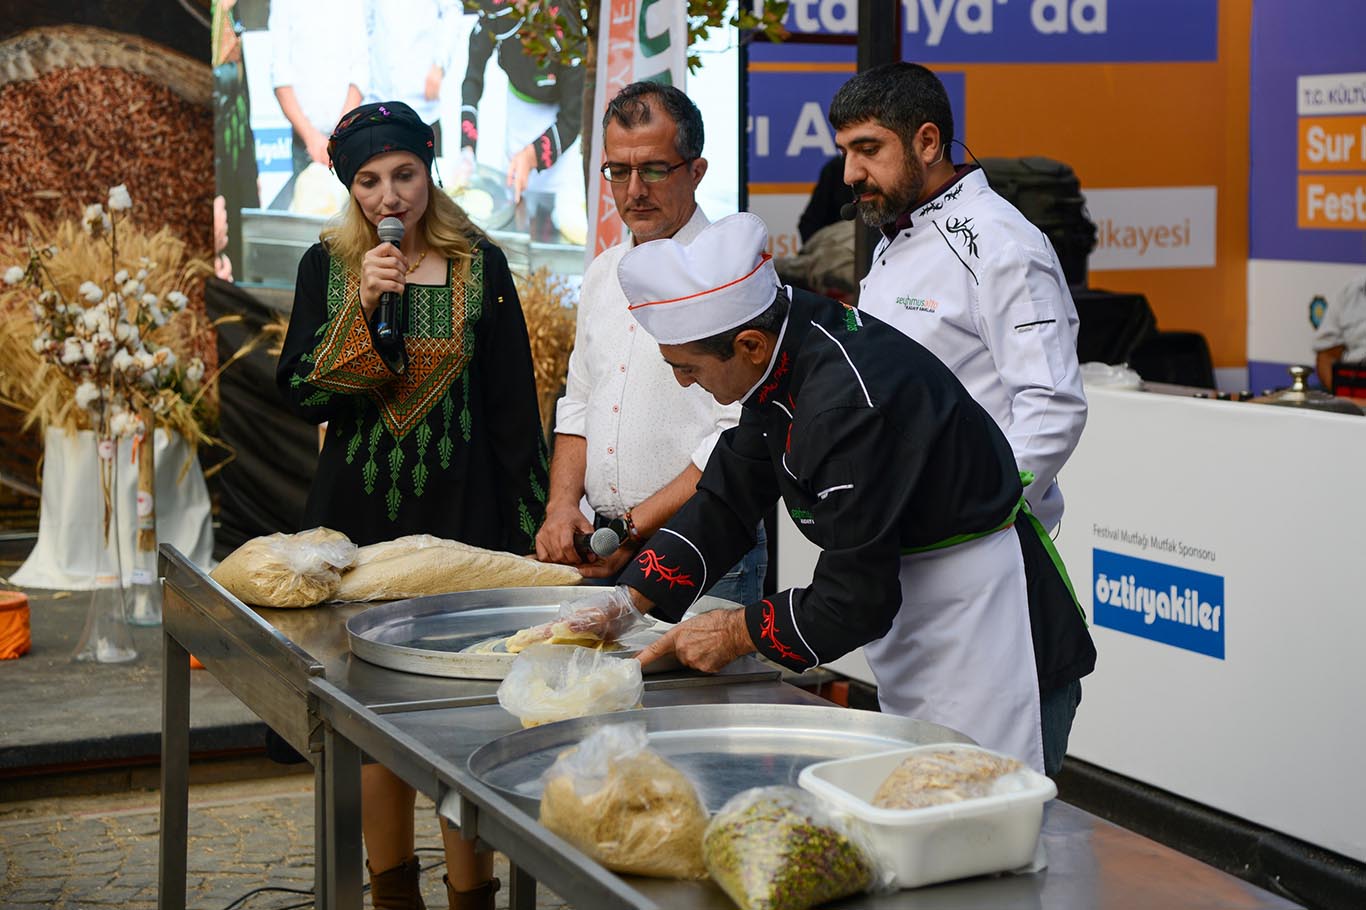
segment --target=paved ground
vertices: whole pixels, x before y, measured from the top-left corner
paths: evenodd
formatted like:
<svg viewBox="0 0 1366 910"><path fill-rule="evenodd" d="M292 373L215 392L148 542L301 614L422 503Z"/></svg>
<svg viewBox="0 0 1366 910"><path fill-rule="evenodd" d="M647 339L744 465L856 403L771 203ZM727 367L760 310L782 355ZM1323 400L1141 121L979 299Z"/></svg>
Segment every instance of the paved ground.
<svg viewBox="0 0 1366 910"><path fill-rule="evenodd" d="M0 804L0 906L8 910L92 910L113 906L125 910L155 910L159 816L158 795L154 790L127 793ZM226 910L253 889L267 886L311 890L313 883L313 818L312 777L305 774L263 780L195 786L191 791L188 860L188 907L192 910ZM440 840L431 802L418 799L418 844L424 867L441 863ZM233 910L278 910L311 902L309 895L275 891L257 894L234 906ZM433 910L447 906L439 867L423 873L424 899ZM566 906L542 887L537 907L549 910ZM499 856L496 872L507 882L506 864ZM506 907L506 888L498 894L498 907Z"/></svg>

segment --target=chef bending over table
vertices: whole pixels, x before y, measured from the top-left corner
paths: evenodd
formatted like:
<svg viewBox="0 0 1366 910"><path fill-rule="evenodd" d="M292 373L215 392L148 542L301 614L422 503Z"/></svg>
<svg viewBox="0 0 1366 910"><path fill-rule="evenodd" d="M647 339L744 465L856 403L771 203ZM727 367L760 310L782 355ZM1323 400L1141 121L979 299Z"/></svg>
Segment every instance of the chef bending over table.
<svg viewBox="0 0 1366 910"><path fill-rule="evenodd" d="M742 403L741 424L723 434L691 499L647 544L620 577L621 584L579 604L568 625L609 637L622 633L646 613L674 622L754 544L754 527L780 497L800 532L821 549L810 587L789 589L739 610L709 612L680 623L638 657L644 664L672 651L686 665L710 673L753 651L797 672L816 667L862 646L876 678L882 711L944 724L1051 775L1060 769L1076 701L1059 695L1094 668L1096 652L1057 551L1023 499L1023 481L1004 435L947 368L921 345L872 317L823 297L780 286L767 249L768 233L759 217L743 212L709 225L687 247L669 238L642 244L625 254L617 270L633 316L656 339L679 384L701 384L720 404Z"/></svg>

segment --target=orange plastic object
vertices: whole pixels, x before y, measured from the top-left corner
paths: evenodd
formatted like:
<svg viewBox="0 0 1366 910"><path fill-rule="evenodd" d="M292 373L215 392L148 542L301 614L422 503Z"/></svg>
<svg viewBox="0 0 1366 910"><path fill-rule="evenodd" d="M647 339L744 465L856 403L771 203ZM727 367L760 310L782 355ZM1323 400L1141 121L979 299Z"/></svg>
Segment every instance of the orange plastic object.
<svg viewBox="0 0 1366 910"><path fill-rule="evenodd" d="M196 670L205 669L204 665L195 657L191 653L189 660L191 670Z"/></svg>
<svg viewBox="0 0 1366 910"><path fill-rule="evenodd" d="M21 592L9 591L0 591L0 659L16 659L29 652L31 645L30 610L27 596Z"/></svg>

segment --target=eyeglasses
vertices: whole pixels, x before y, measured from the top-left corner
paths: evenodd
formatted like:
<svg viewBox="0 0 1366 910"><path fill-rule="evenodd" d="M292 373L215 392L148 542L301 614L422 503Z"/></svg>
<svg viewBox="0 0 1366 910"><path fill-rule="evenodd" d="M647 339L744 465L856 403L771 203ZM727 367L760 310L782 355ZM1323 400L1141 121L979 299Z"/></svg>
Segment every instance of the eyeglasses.
<svg viewBox="0 0 1366 910"><path fill-rule="evenodd" d="M630 165L610 162L603 165L600 170L604 178L612 183L628 183L633 172L637 172L644 183L658 183L667 179L674 171L687 165L697 159L689 158L672 165L654 162L634 166Z"/></svg>

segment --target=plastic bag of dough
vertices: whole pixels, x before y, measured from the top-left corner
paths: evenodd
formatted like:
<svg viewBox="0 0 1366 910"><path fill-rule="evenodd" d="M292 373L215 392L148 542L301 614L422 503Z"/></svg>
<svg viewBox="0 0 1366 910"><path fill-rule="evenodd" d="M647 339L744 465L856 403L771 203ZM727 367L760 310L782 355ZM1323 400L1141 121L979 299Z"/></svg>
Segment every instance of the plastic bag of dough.
<svg viewBox="0 0 1366 910"><path fill-rule="evenodd" d="M643 682L640 663L634 659L613 657L596 650L567 645L537 644L520 653L497 691L498 700L503 707L521 720L524 727L583 716L613 712L638 707L643 693Z"/></svg>
<svg viewBox="0 0 1366 910"><path fill-rule="evenodd" d="M332 599L341 584L341 571L354 562L359 548L340 532L324 528L315 528L295 534L278 533L249 540L226 557L211 574L212 578L245 604L269 607L307 607Z"/></svg>
<svg viewBox="0 0 1366 910"><path fill-rule="evenodd" d="M575 747L562 753L545 775L539 822L611 871L664 878L701 879L707 876L700 847L708 815L690 779L648 746L644 724L615 724L595 731Z"/></svg>
<svg viewBox="0 0 1366 910"><path fill-rule="evenodd" d="M742 910L804 910L845 896L890 886L892 876L855 820L836 813L814 795L793 787L762 787L743 791L730 799L712 819L703 835L703 855L710 876Z"/></svg>
<svg viewBox="0 0 1366 910"><path fill-rule="evenodd" d="M361 548L355 567L343 575L334 599L341 601L391 600L480 589L556 585L575 585L582 581L582 575L573 567L541 562L511 553L489 550L428 535L414 535Z"/></svg>
<svg viewBox="0 0 1366 910"><path fill-rule="evenodd" d="M358 568L385 559L408 554L433 547L446 546L465 549L470 549L469 545L427 534L415 534L360 547L352 568Z"/></svg>

